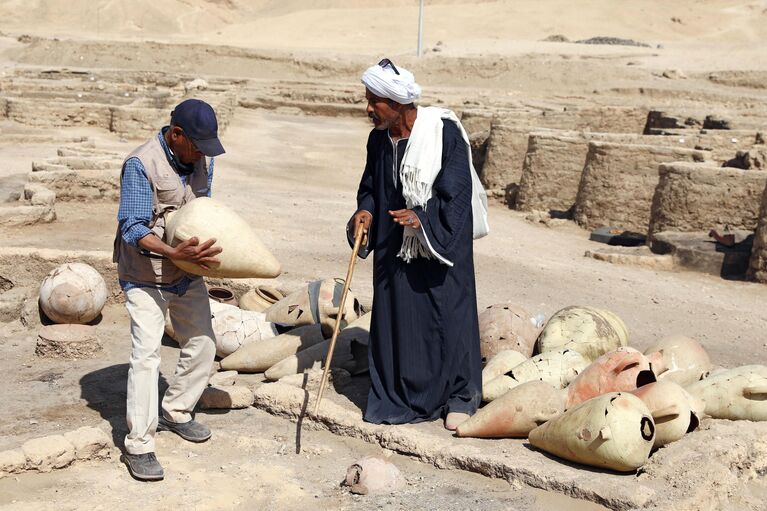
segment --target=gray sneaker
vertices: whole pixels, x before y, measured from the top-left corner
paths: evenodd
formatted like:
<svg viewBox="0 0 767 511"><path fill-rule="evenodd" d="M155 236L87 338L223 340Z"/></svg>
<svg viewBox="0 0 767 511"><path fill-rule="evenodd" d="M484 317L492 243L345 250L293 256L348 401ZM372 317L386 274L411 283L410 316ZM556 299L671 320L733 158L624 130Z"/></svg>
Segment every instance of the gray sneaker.
<svg viewBox="0 0 767 511"><path fill-rule="evenodd" d="M168 420L161 416L159 417L157 431L170 431L175 433L184 439L191 442L203 442L207 440L211 437L211 432L208 427L194 420L183 423L176 423Z"/></svg>
<svg viewBox="0 0 767 511"><path fill-rule="evenodd" d="M126 465L130 473L135 479L143 481L158 481L164 479L164 471L157 459L154 452L142 454L134 454L124 453L123 460Z"/></svg>

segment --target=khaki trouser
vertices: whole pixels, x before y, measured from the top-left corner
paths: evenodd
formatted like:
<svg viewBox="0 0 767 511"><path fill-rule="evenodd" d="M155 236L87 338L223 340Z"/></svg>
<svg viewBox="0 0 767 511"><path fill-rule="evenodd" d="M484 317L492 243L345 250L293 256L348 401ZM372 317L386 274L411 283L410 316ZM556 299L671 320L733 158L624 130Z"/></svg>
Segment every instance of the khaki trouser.
<svg viewBox="0 0 767 511"><path fill-rule="evenodd" d="M154 288L133 288L125 292L126 304L131 320L131 335L132 345L127 390L127 421L129 432L125 439L125 450L131 454L141 454L155 451L154 437L158 422L158 387L161 341L164 331L166 311L170 310L170 316L181 350L174 377L162 401L163 416L172 422L183 423L191 420L191 413L208 382L210 370L215 356L215 347L209 301L203 279L193 280L185 294L181 296Z"/></svg>

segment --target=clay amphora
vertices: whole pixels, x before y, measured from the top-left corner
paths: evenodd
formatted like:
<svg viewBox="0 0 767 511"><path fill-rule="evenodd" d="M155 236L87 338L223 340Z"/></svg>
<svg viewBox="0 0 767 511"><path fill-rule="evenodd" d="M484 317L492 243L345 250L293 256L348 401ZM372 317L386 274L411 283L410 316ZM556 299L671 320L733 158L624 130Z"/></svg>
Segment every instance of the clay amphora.
<svg viewBox="0 0 767 511"><path fill-rule="evenodd" d="M508 372L493 379L483 389L483 401L491 401L498 398L511 389L523 383L530 381L543 381L557 388L564 388L587 367L588 361L578 352L571 350L564 350L556 352L547 352L531 358L516 366Z"/></svg>
<svg viewBox="0 0 767 511"><path fill-rule="evenodd" d="M235 370L239 372L252 373L264 372L276 363L324 340L320 325L304 325L258 343L251 343L242 346L221 361L221 369L226 370Z"/></svg>
<svg viewBox="0 0 767 511"><path fill-rule="evenodd" d="M83 263L66 263L52 270L42 281L39 292L39 304L41 309L51 321L61 324L86 324L97 318L105 305L107 297L107 288L103 277L92 267Z"/></svg>
<svg viewBox="0 0 767 511"><path fill-rule="evenodd" d="M653 447L657 448L680 439L687 433L692 431L698 427L701 418L698 414L701 407L696 403L696 399L692 396L679 385L671 381L658 381L641 387L631 392L645 403L650 411L656 426L656 434Z"/></svg>
<svg viewBox="0 0 767 511"><path fill-rule="evenodd" d="M767 420L767 366L761 365L747 365L713 374L704 379L687 386L686 391L705 402L705 413L714 418L720 419L762 421Z"/></svg>
<svg viewBox="0 0 767 511"><path fill-rule="evenodd" d="M540 330L535 326L532 315L520 306L508 302L489 306L479 314L480 347L483 363L487 362L501 351L511 349L519 352L528 357L532 356L534 344Z"/></svg>
<svg viewBox="0 0 767 511"><path fill-rule="evenodd" d="M480 408L474 415L459 425L456 432L458 437L497 438L525 438L531 430L563 412L564 408L564 401L560 390L547 383L540 381L530 381L522 384L510 390L497 399Z"/></svg>
<svg viewBox="0 0 767 511"><path fill-rule="evenodd" d="M582 371L570 384L567 389L567 409L595 397L609 392L632 391L643 385L656 381L656 377L652 371L649 360L640 352L630 347L622 347L601 356Z"/></svg>
<svg viewBox="0 0 767 511"><path fill-rule="evenodd" d="M655 425L650 412L642 400L629 393L608 393L586 401L532 430L529 434L530 443L535 447L567 460L622 472L634 471L642 466L647 460L653 445L655 433Z"/></svg>
<svg viewBox="0 0 767 511"><path fill-rule="evenodd" d="M211 300L228 305L238 306L238 301L231 289L224 287L208 287L208 295Z"/></svg>
<svg viewBox="0 0 767 511"><path fill-rule="evenodd" d="M285 296L280 291L271 286L259 285L245 293L239 300L239 305L241 309L262 312L263 312Z"/></svg>
<svg viewBox="0 0 767 511"><path fill-rule="evenodd" d="M367 313L344 328L338 336L331 366L348 370L353 375L364 371L368 365L367 346L369 341L371 314ZM329 349L330 339L322 341L285 358L268 369L264 374L267 380L276 381L285 376L302 372L307 369L323 366Z"/></svg>
<svg viewBox="0 0 767 511"><path fill-rule="evenodd" d="M643 352L650 359L659 380L669 380L684 386L700 380L703 375L713 367L708 354L698 341L682 335L675 335L664 338Z"/></svg>
<svg viewBox="0 0 767 511"><path fill-rule="evenodd" d="M582 306L571 306L560 310L551 317L541 332L537 342L536 349L538 353L568 349L577 351L590 361L594 361L603 354L628 344L628 331L623 321L616 315L606 310Z"/></svg>
<svg viewBox="0 0 767 511"><path fill-rule="evenodd" d="M216 354L222 358L232 354L243 346L275 337L277 333L277 327L266 320L264 313L242 310L237 307L210 300L211 322L215 336ZM178 342L183 341L175 329L170 314L166 314L165 333L170 337Z"/></svg>
<svg viewBox="0 0 767 511"><path fill-rule="evenodd" d="M281 265L261 241L247 222L239 215L223 203L208 197L198 197L177 210L166 214L165 219L166 223L165 238L167 243L174 246L193 237L197 237L201 243L210 239L216 239L216 245L224 250L216 256L220 263L212 264L208 270L195 264L183 261L173 261L176 266L189 273L210 277L229 278L273 278L281 273Z"/></svg>
<svg viewBox="0 0 767 511"><path fill-rule="evenodd" d="M331 337L337 316L344 284L344 280L339 278L314 281L277 302L266 310L267 320L271 322L286 326L299 326L313 324L321 324L325 337ZM356 320L361 314L361 306L350 290L346 300L346 310L342 327Z"/></svg>
<svg viewBox="0 0 767 511"><path fill-rule="evenodd" d="M508 372L521 363L528 359L516 350L504 350L499 352L488 361L482 371L483 386L496 377Z"/></svg>

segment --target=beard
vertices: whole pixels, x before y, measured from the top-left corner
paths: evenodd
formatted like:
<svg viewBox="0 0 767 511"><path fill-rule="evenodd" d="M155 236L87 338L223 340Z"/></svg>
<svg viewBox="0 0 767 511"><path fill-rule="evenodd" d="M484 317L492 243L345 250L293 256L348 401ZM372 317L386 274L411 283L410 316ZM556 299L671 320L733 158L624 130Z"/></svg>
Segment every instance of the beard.
<svg viewBox="0 0 767 511"><path fill-rule="evenodd" d="M384 123L375 113L371 112L367 114L369 118L374 125L374 129L379 130L383 130L388 128L388 123Z"/></svg>

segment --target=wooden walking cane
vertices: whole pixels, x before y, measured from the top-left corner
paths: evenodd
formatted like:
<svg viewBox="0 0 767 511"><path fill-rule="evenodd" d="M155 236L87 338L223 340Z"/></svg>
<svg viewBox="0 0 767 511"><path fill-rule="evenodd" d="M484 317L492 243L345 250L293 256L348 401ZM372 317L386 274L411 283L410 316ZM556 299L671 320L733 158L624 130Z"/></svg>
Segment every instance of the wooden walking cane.
<svg viewBox="0 0 767 511"><path fill-rule="evenodd" d="M340 301L339 309L334 328L319 388L314 410L314 414L317 415L330 369L336 342L345 310L345 304L358 254L361 245L366 231L361 222L357 227L354 244Z"/></svg>

